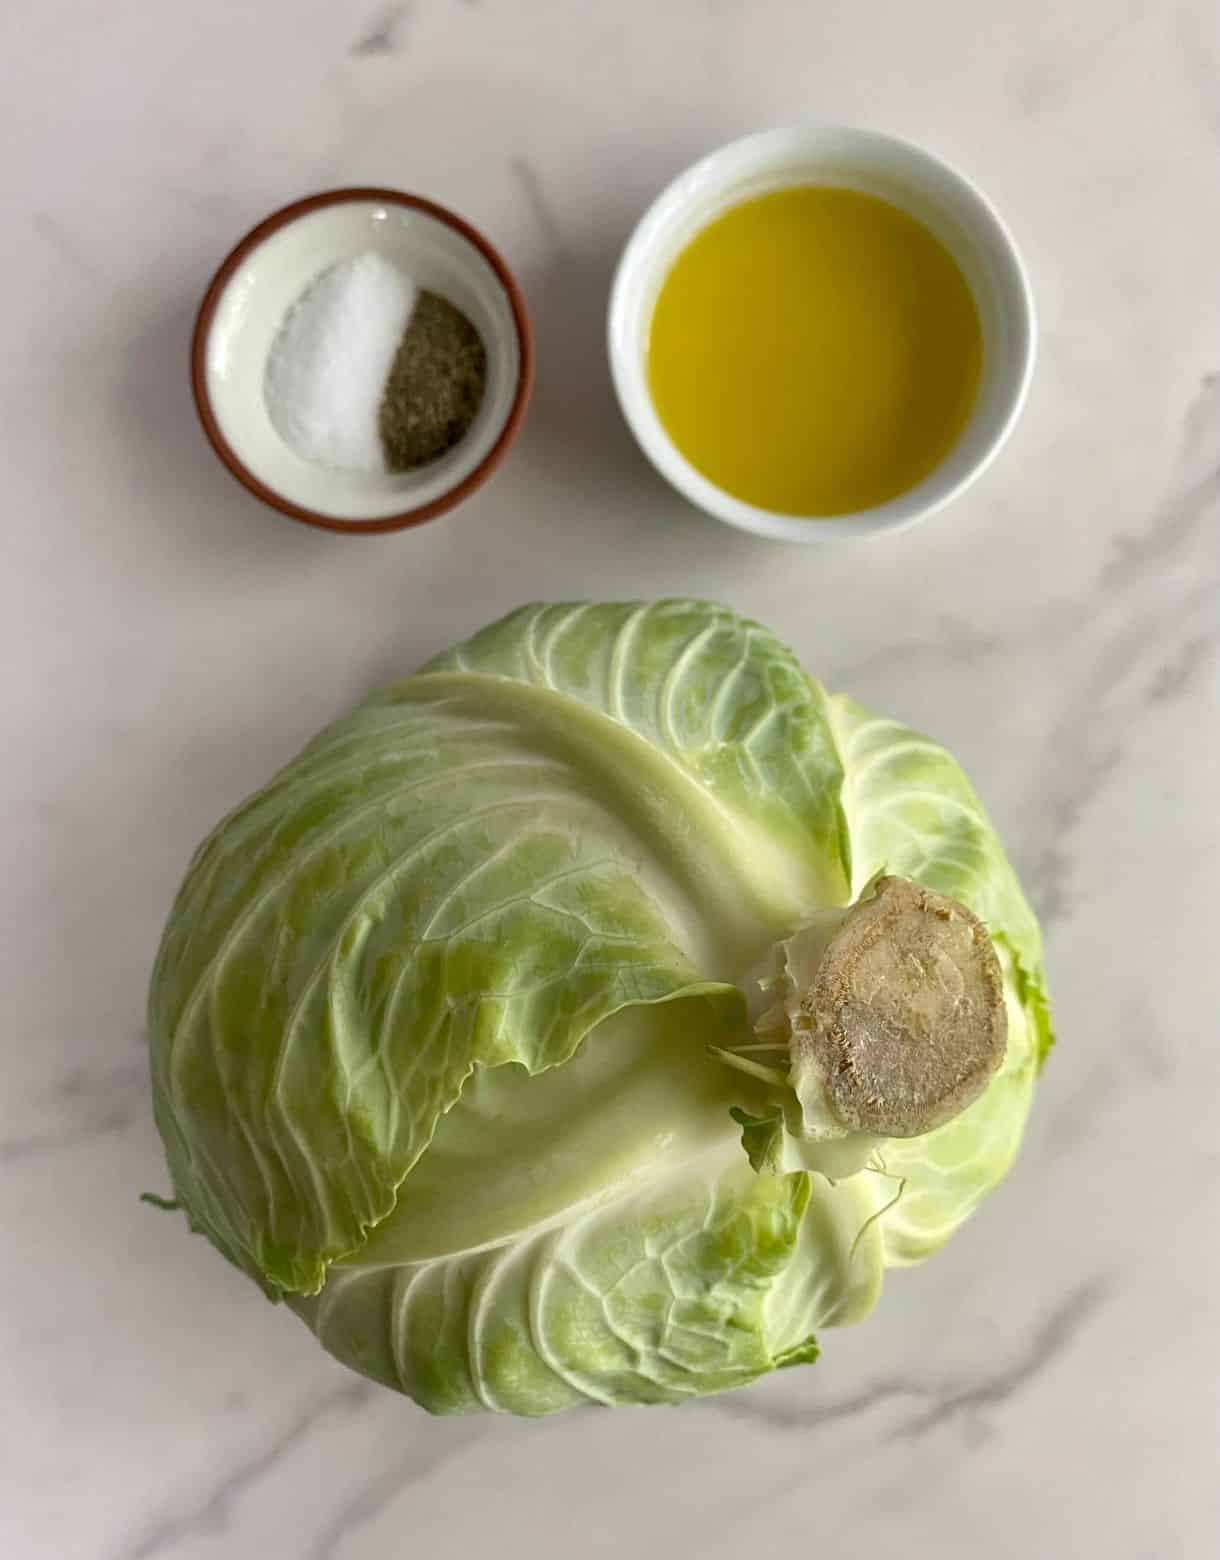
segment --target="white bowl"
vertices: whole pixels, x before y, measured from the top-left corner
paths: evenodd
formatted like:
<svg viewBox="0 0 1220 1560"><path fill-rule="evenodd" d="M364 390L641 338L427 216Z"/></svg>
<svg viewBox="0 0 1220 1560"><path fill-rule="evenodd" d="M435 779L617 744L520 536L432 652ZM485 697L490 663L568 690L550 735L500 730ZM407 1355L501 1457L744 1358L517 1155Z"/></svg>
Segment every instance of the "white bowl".
<svg viewBox="0 0 1220 1560"><path fill-rule="evenodd" d="M1027 274L1009 231L978 189L960 173L914 145L876 132L847 128L811 127L764 131L731 143L694 164L663 191L638 224L622 255L611 292L607 333L611 372L623 414L645 454L669 482L702 510L743 530L774 539L818 543L903 528L937 510L971 484L995 457L1012 429L1027 394L1035 356L1035 312ZM925 479L887 503L842 516L808 518L766 510L731 495L700 473L673 444L657 413L648 387L646 359L650 322L658 292L673 262L698 231L727 209L760 194L801 183L847 187L884 198L924 223L950 251L971 288L982 324L983 358L980 382L971 418L948 455Z"/></svg>
<svg viewBox="0 0 1220 1560"><path fill-rule="evenodd" d="M217 454L237 479L266 503L300 521L340 531L387 531L419 523L452 507L489 476L519 428L532 383L533 339L521 291L500 256L482 235L453 213L423 198L385 189L352 188L310 197L271 215L243 239L220 266L200 306L192 349L192 384L201 422ZM477 327L487 352L487 380L482 402L471 429L447 455L412 472L369 473L332 469L305 460L282 440L271 421L264 398L264 377L269 351L286 311L312 280L329 264L371 250L404 269L419 285L448 297Z"/></svg>

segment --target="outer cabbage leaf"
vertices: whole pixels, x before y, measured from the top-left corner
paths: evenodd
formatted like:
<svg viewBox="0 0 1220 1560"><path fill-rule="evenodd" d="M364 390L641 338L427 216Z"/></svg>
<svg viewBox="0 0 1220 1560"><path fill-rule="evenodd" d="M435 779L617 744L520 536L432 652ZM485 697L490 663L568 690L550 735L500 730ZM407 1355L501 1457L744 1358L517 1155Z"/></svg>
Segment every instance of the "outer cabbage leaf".
<svg viewBox="0 0 1220 1560"><path fill-rule="evenodd" d="M671 1402L743 1383L766 1371L816 1355L815 1328L857 1318L873 1305L880 1282L883 1247L872 1214L889 1188L866 1175L835 1186L804 1172L756 1175L745 1162L725 1106L737 1088L731 1074L705 1056L701 1003L677 1002L644 1012L627 1010L602 1024L567 1066L532 1079L514 1067L476 1073L403 1190L401 1203L358 1254L333 1267L320 1296L291 1298L292 1305L338 1358L443 1414L491 1409L538 1415L579 1402ZM502 1238L483 1239L497 1225Z"/></svg>
<svg viewBox="0 0 1220 1560"><path fill-rule="evenodd" d="M887 1267L915 1263L937 1251L1008 1170L1019 1148L1037 1073L1036 1028L1015 994L1015 983L1007 978L1005 998L1008 1015L1008 1048L1003 1065L982 1097L953 1120L921 1138L888 1141L877 1152L876 1161L901 1184L901 1193L880 1221ZM1011 971L1011 956L1001 949L1001 963Z"/></svg>
<svg viewBox="0 0 1220 1560"><path fill-rule="evenodd" d="M887 1171L902 1183L902 1192L882 1221L888 1264L915 1262L937 1249L1008 1169L1018 1149L1037 1071L1052 1042L1042 967L1041 937L1037 922L979 799L956 761L946 750L897 722L877 717L844 696L830 700L846 773L843 798L852 845L854 895L882 870L907 876L962 902L985 922L997 947L1004 973L1009 1030L1005 1062L983 1096L953 1121L919 1138L887 1142L880 1155Z"/></svg>
<svg viewBox="0 0 1220 1560"><path fill-rule="evenodd" d="M419 1263L334 1268L321 1295L291 1301L332 1353L368 1376L405 1391L433 1412L450 1413L490 1409L541 1415L579 1402L671 1402L740 1385L785 1363L816 1357L813 1328L844 1320L872 1305L881 1266L879 1241L869 1230L853 1254L852 1243L869 1216L856 1184L835 1188L802 1172L756 1175L733 1145L648 1179L610 1203L570 1211L563 1220L500 1245ZM820 1311L818 1290L834 1298ZM790 1330L789 1303L801 1329Z"/></svg>
<svg viewBox="0 0 1220 1560"><path fill-rule="evenodd" d="M738 850L752 854L756 895L766 895L769 909L785 917L844 899L850 870L849 847L839 796L843 770L824 692L772 633L716 604L698 601L649 602L524 607L429 663L423 672L506 677L607 713L672 763L713 805Z"/></svg>
<svg viewBox="0 0 1220 1560"><path fill-rule="evenodd" d="M176 1189L197 1227L271 1291L316 1292L332 1262L357 1250L394 1208L401 1185L474 1069L517 1062L534 1074L566 1062L598 1023L621 1008L716 989L723 1023L739 1022L740 996L728 982L807 906L845 892L848 869L838 795L840 769L822 695L772 636L719 608L672 602L652 607L529 608L378 696L323 733L263 791L223 822L195 857L166 931L150 994L154 1098Z"/></svg>

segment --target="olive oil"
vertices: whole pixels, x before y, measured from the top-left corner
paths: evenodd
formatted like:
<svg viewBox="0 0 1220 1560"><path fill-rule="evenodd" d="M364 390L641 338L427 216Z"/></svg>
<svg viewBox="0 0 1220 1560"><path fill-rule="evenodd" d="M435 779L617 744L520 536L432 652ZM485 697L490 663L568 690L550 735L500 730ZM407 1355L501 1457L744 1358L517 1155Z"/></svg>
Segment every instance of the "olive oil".
<svg viewBox="0 0 1220 1560"><path fill-rule="evenodd" d="M913 487L942 461L963 431L976 398L982 362L982 331L971 289L947 249L922 223L885 200L852 189L799 185L750 199L710 222L679 255L662 285L652 314L647 351L648 382L658 415L678 449L705 476L729 493L761 508L792 515L829 517L879 505Z"/></svg>

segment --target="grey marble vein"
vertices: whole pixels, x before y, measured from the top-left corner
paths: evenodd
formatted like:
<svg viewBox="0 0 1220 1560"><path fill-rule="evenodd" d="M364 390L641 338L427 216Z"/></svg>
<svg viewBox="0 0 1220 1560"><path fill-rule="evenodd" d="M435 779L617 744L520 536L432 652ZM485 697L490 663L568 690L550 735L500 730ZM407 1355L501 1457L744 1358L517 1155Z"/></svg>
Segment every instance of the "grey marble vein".
<svg viewBox="0 0 1220 1560"><path fill-rule="evenodd" d="M898 1425L891 1434L891 1439L911 1440L966 1416L974 1416L986 1430L981 1418L988 1410L998 1409L1018 1395L1066 1351L1110 1297L1114 1287L1113 1279L1098 1275L1072 1290L1036 1330L1026 1350L1007 1368L972 1385L933 1394L924 1409Z"/></svg>
<svg viewBox="0 0 1220 1560"><path fill-rule="evenodd" d="M539 231L555 257L563 256L567 248L563 234L563 230L555 208L547 195L541 178L532 160L518 155L510 160L509 168L521 188Z"/></svg>
<svg viewBox="0 0 1220 1560"><path fill-rule="evenodd" d="M1138 721L1143 712L1172 703L1189 690L1220 642L1216 630L1195 630L1189 603L1171 600L1166 593L1166 607L1118 614L1118 624L1107 643L1094 653L1091 669L1077 690L1065 699L1045 745L1042 789L1038 798L1036 843L1022 854L1022 877L1046 928L1071 915L1077 898L1076 881L1081 865L1075 845L1075 833L1103 790L1116 779L1123 763L1139 740ZM1186 640L1176 642L1185 627Z"/></svg>
<svg viewBox="0 0 1220 1560"><path fill-rule="evenodd" d="M1110 5L1102 22L1070 29L1058 29L1040 46L1036 46L1011 77L1012 96L1018 109L1028 117L1055 110L1093 74L1103 69L1109 54L1129 39L1132 24L1138 21L1146 7L1146 0L1129 0L1126 5Z"/></svg>
<svg viewBox="0 0 1220 1560"><path fill-rule="evenodd" d="M1082 818L1118 768L1132 739L1132 724L1143 710L1168 704L1186 692L1218 644L1216 588L1220 570L1220 548L1206 546L1220 518L1220 375L1206 376L1184 419L1182 447L1168 496L1142 530L1117 536L1113 554L1101 575L1090 605L1102 624L1102 637L1082 683L1064 702L1047 746L1047 782L1039 807L1039 844L1025 860L1023 874L1045 925L1070 914L1078 865L1071 839ZM1074 620L1088 625L1088 603L1070 608Z"/></svg>
<svg viewBox="0 0 1220 1560"><path fill-rule="evenodd" d="M124 1131L143 1115L142 1111L129 1107L117 1106L94 1114L90 1120L77 1126L19 1135L0 1140L0 1165L11 1166L52 1155L69 1148Z"/></svg>
<svg viewBox="0 0 1220 1560"><path fill-rule="evenodd" d="M1038 845L1025 853L1020 867L1023 881L1045 929L1070 916L1076 901L1075 881L1079 863L1072 839L1083 818L1121 760L1120 740L1107 729L1098 729L1094 691L1090 688L1081 698L1073 700L1053 729L1047 748L1050 756L1038 808Z"/></svg>
<svg viewBox="0 0 1220 1560"><path fill-rule="evenodd" d="M761 1393L748 1391L715 1399L710 1407L731 1418L759 1423L778 1429L813 1431L870 1415L879 1408L894 1404L906 1405L908 1411L887 1432L885 1440L910 1440L960 1418L972 1418L985 1429L982 1416L1016 1397L1070 1347L1088 1322L1110 1298L1114 1280L1099 1274L1073 1289L1032 1333L1023 1351L1010 1363L972 1383L954 1384L895 1379L879 1382L837 1402L809 1408L770 1402Z"/></svg>
<svg viewBox="0 0 1220 1560"><path fill-rule="evenodd" d="M1121 1074L1112 1052L1108 1051L1092 1064L1074 1086L1058 1092L1048 1108L1048 1119L1042 1130L1042 1148L1048 1159L1058 1160L1066 1156L1095 1132L1098 1118L1121 1093Z"/></svg>
<svg viewBox="0 0 1220 1560"><path fill-rule="evenodd" d="M1217 89L1217 82L1220 77L1220 41L1213 28L1210 33L1199 16L1185 6L1179 6L1174 13L1175 35L1186 78L1191 86L1202 117L1215 141L1220 142L1220 93Z"/></svg>
<svg viewBox="0 0 1220 1560"><path fill-rule="evenodd" d="M99 267L79 239L56 217L45 211L35 211L30 218L30 224L35 232L59 259L67 270L88 283L96 283L99 279Z"/></svg>
<svg viewBox="0 0 1220 1560"><path fill-rule="evenodd" d="M1147 999L1136 999L1129 1004L1106 1044L1072 1084L1049 1091L1042 1108L1045 1118L1041 1131L1041 1152L1050 1159L1061 1159L1080 1144L1096 1136L1101 1118L1115 1105L1136 1095L1149 1096L1153 1091L1173 1088L1178 1078L1178 1062L1171 1036ZM1149 1100L1150 1108L1157 1108L1155 1101Z"/></svg>
<svg viewBox="0 0 1220 1560"><path fill-rule="evenodd" d="M1147 702L1151 705L1170 703L1192 688L1199 674L1216 652L1220 639L1220 627L1209 632L1200 632L1191 636L1157 668L1147 692Z"/></svg>
<svg viewBox="0 0 1220 1560"><path fill-rule="evenodd" d="M1113 590L1147 582L1211 520L1211 510L1220 500L1220 390L1220 372L1205 375L1183 419L1183 435L1177 467L1165 501L1155 510L1148 524L1140 532L1121 532L1115 538L1113 555L1101 577L1102 589ZM1220 569L1220 550L1212 549L1212 579Z"/></svg>
<svg viewBox="0 0 1220 1560"><path fill-rule="evenodd" d="M971 621L949 614L939 616L935 635L889 640L858 657L832 666L827 673L827 683L834 688L848 688L861 679L897 668L909 668L914 665L954 663L975 665L1007 648L1005 639Z"/></svg>
<svg viewBox="0 0 1220 1560"><path fill-rule="evenodd" d="M153 1521L138 1535L113 1551L113 1560L148 1560L166 1553L186 1539L226 1532L236 1503L291 1453L296 1446L329 1422L348 1417L363 1407L377 1390L372 1384L358 1380L346 1382L301 1411L287 1426L268 1441L261 1450L245 1458L182 1508Z"/></svg>
<svg viewBox="0 0 1220 1560"><path fill-rule="evenodd" d="M82 1064L70 1070L44 1094L34 1113L48 1112L55 1118L52 1125L0 1139L0 1165L14 1165L125 1130L147 1114L147 1063L142 1057L111 1065Z"/></svg>
<svg viewBox="0 0 1220 1560"><path fill-rule="evenodd" d="M1178 1070L1178 1054L1171 1033L1167 1031L1150 998L1141 996L1127 1006L1119 1034L1120 1054L1132 1064L1140 1082L1156 1084L1172 1082Z"/></svg>
<svg viewBox="0 0 1220 1560"><path fill-rule="evenodd" d="M351 45L349 55L354 58L366 58L390 55L400 52L403 45L405 27L409 12L409 6L403 2L383 7Z"/></svg>
<svg viewBox="0 0 1220 1560"><path fill-rule="evenodd" d="M453 1460L486 1435L490 1427L485 1425L477 1429L466 1425L458 1427L429 1422L423 1442L424 1450L416 1446L364 1484L345 1502L309 1548L307 1560L334 1560L343 1544L358 1530L369 1525L406 1490L424 1480Z"/></svg>

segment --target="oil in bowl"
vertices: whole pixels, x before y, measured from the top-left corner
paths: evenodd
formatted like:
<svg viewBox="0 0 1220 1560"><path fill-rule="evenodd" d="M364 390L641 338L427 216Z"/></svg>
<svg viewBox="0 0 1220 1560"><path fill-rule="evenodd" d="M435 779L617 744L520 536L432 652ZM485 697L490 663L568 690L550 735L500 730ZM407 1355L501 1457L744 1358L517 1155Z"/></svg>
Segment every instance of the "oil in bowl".
<svg viewBox="0 0 1220 1560"><path fill-rule="evenodd" d="M947 248L920 221L887 200L850 188L811 184L784 188L746 200L711 221L682 249L662 283L651 316L645 356L649 391L664 430L687 461L722 490L756 507L789 516L829 518L879 506L915 487L943 461L964 431L976 399L982 366L983 334L972 290Z"/></svg>

